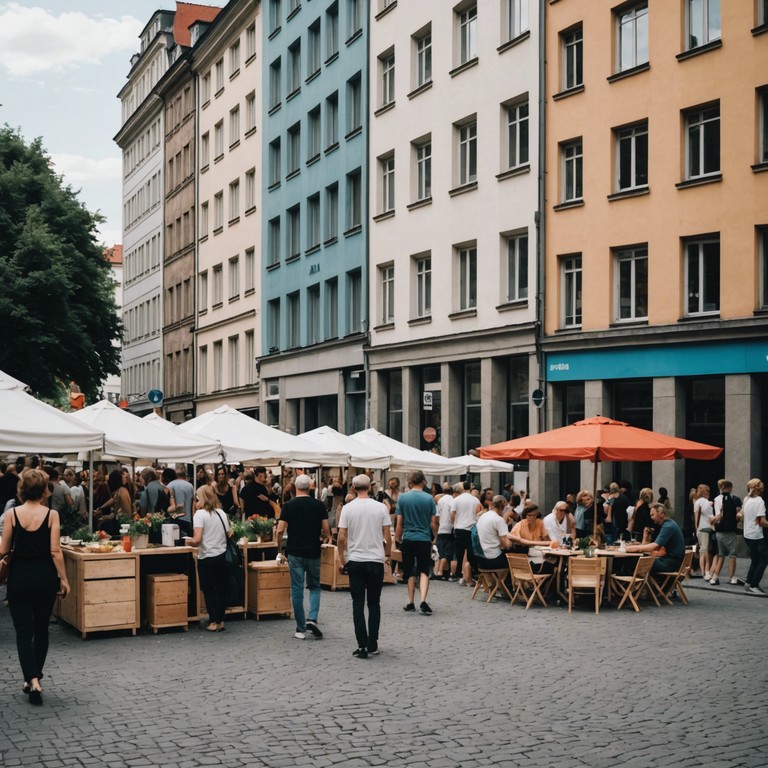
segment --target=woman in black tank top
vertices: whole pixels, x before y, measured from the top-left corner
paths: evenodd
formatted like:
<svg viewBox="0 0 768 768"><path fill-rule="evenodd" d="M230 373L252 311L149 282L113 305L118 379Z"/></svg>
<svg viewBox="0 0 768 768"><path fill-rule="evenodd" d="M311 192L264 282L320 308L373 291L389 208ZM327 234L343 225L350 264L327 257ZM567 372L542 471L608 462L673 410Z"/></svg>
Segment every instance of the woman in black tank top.
<svg viewBox="0 0 768 768"><path fill-rule="evenodd" d="M17 649L24 679L23 691L28 695L31 704L42 705L42 689L40 684L48 649L48 623L59 586L62 595L66 596L70 590L60 546L60 531L59 514L44 503L48 489L48 476L39 469L27 469L21 475L19 483L19 495L23 503L10 513L6 522L0 547L0 558L13 550L8 580L7 597L17 639Z"/></svg>

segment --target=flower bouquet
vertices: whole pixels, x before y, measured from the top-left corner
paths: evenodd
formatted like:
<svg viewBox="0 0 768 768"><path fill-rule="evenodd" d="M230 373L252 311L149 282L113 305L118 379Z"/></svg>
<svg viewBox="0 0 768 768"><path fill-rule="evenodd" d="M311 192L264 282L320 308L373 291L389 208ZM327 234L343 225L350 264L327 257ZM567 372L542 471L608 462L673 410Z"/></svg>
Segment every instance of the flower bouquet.
<svg viewBox="0 0 768 768"><path fill-rule="evenodd" d="M274 519L259 515L253 515L245 519L245 525L247 529L247 534L249 540L271 540L275 523Z"/></svg>

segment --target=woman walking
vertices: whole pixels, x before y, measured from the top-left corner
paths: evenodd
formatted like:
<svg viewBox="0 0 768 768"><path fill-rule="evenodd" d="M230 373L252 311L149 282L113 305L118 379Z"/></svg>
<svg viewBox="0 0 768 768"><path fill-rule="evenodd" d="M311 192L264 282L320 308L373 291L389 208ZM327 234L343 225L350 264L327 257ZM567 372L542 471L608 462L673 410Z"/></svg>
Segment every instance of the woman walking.
<svg viewBox="0 0 768 768"><path fill-rule="evenodd" d="M48 631L49 619L58 591L65 597L70 590L60 546L60 522L58 513L46 505L49 483L47 474L38 469L27 469L20 475L19 494L22 504L10 512L6 520L0 545L0 558L13 551L9 572L7 596L17 640L17 649L24 679L23 692L29 695L30 703L38 706L43 704L41 681L49 644Z"/></svg>
<svg viewBox="0 0 768 768"><path fill-rule="evenodd" d="M743 503L742 511L744 528L743 533L745 542L749 550L751 562L746 581L746 591L755 594L765 594L759 585L768 564L768 542L763 535L768 527L768 520L766 520L766 506L762 498L764 486L761 480L753 477L747 484L748 494Z"/></svg>

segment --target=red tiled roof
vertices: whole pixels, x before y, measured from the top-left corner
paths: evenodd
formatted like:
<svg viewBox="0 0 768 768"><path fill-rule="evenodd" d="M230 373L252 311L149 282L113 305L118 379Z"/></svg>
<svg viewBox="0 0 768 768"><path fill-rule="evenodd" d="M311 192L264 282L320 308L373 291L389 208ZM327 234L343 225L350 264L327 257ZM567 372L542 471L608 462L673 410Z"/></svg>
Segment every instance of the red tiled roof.
<svg viewBox="0 0 768 768"><path fill-rule="evenodd" d="M209 22L213 21L221 10L221 8L212 6L181 2L177 1L173 29L174 39L177 44L188 47L191 43L189 27L197 21L202 21Z"/></svg>
<svg viewBox="0 0 768 768"><path fill-rule="evenodd" d="M122 265L123 261L123 246L120 244L116 244L109 248L105 249L104 256L107 262L112 265Z"/></svg>

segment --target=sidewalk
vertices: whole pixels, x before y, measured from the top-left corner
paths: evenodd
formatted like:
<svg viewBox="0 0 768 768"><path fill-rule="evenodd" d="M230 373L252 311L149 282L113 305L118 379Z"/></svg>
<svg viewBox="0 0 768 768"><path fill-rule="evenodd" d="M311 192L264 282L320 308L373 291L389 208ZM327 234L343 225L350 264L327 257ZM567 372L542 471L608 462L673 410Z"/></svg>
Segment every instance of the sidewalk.
<svg viewBox="0 0 768 768"><path fill-rule="evenodd" d="M704 581L703 576L695 576L684 582L685 588L699 589L707 591L715 591L753 598L766 598L768 594L763 595L746 592L744 580L750 567L750 558L737 558L737 562L735 574L740 583L736 585L730 585L729 565L726 559L719 575L720 584L714 586ZM768 593L768 581L764 576L761 586Z"/></svg>

